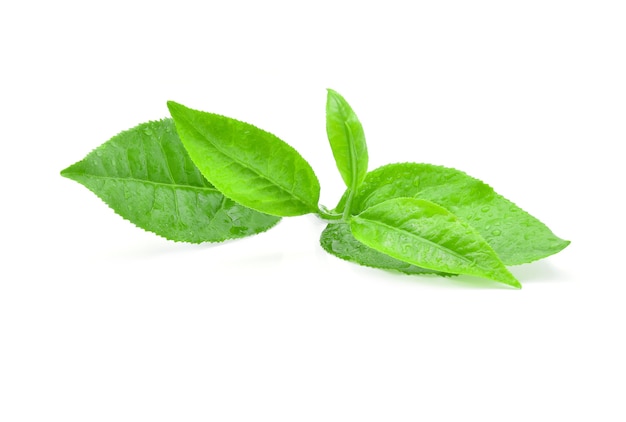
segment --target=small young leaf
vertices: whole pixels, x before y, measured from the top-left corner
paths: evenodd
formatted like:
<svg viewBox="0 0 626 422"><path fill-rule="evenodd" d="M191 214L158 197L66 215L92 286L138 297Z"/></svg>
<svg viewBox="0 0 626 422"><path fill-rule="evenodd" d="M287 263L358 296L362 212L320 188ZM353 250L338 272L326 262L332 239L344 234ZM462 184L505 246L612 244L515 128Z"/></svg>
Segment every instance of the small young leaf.
<svg viewBox="0 0 626 422"><path fill-rule="evenodd" d="M494 191L491 187L459 170L428 164L404 163L386 165L368 173L352 203L352 212L356 214L372 206L393 198L412 197L428 200L438 204L473 226L491 246L506 265L515 265L534 261L556 253L565 248L570 242L559 238L543 223ZM336 209L342 212L347 195L347 191Z"/></svg>
<svg viewBox="0 0 626 422"><path fill-rule="evenodd" d="M194 243L214 242L243 237L262 232L274 226L281 219L248 209L227 198L204 179L189 157L176 133L173 120L166 120L144 123L115 136L89 154L85 158L62 171L62 175L82 184L97 195L117 213L137 226L171 240Z"/></svg>
<svg viewBox="0 0 626 422"><path fill-rule="evenodd" d="M520 284L506 268L493 250L477 231L442 207L429 201L411 198L396 198L381 203L367 209L351 219L350 226L355 238L368 246L393 257L417 266L444 272L472 275L490 279L519 288Z"/></svg>
<svg viewBox="0 0 626 422"><path fill-rule="evenodd" d="M277 216L293 216L317 212L320 189L319 181L308 162L304 160L296 150L275 136L252 125L219 115L194 110L170 101L168 106L182 141L192 160L206 178L229 198L258 211Z"/></svg>
<svg viewBox="0 0 626 422"><path fill-rule="evenodd" d="M348 224L344 223L339 223L335 224L329 224L322 233L320 240L320 244L327 252L340 258L349 261L365 266L382 269L396 271L407 274L433 274L449 276L450 274L419 267L397 259L369 247L355 239L351 232Z"/></svg>
<svg viewBox="0 0 626 422"><path fill-rule="evenodd" d="M345 99L335 91L329 89L327 94L326 115L326 127L328 137L337 167L348 189L355 191L362 182L367 172L368 160L368 153L363 128L355 113Z"/></svg>

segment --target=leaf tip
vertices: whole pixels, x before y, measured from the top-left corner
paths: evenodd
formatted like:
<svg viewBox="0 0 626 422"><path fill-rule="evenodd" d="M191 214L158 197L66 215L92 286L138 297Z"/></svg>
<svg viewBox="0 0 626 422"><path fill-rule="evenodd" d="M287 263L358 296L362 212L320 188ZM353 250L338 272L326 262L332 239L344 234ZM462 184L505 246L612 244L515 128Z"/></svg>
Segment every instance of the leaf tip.
<svg viewBox="0 0 626 422"><path fill-rule="evenodd" d="M60 171L60 176L71 179L73 179L72 174L75 174L76 172L75 170L76 164L73 164Z"/></svg>
<svg viewBox="0 0 626 422"><path fill-rule="evenodd" d="M186 107L181 104L174 101L169 100L168 102L167 100L167 105L168 109L172 115Z"/></svg>
<svg viewBox="0 0 626 422"><path fill-rule="evenodd" d="M494 280L506 284L518 290L522 288L522 284L517 279L507 268L503 266L504 272L504 274L502 274L498 277L492 279Z"/></svg>
<svg viewBox="0 0 626 422"><path fill-rule="evenodd" d="M330 88L327 88L327 99L330 100L332 99L337 100L343 100L343 97L336 91Z"/></svg>

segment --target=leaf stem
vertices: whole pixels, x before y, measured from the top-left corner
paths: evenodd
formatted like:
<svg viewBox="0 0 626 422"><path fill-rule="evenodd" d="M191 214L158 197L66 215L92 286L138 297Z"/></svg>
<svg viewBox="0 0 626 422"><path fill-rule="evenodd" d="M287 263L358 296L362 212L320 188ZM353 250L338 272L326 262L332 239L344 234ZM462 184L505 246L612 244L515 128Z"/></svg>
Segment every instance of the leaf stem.
<svg viewBox="0 0 626 422"><path fill-rule="evenodd" d="M330 212L327 208L322 205L318 208L317 216L321 219L331 224L339 223L343 221L343 215L341 214L334 213Z"/></svg>
<svg viewBox="0 0 626 422"><path fill-rule="evenodd" d="M348 194L345 205L344 206L343 216L342 217L343 221L349 221L351 216L351 209L352 203L356 189L354 189L348 188Z"/></svg>

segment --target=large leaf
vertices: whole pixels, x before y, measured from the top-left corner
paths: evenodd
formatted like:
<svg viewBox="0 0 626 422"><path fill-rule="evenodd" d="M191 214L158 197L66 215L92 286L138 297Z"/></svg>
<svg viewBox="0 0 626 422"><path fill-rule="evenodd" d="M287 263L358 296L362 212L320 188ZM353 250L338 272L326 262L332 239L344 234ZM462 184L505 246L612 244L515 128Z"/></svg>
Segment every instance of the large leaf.
<svg viewBox="0 0 626 422"><path fill-rule="evenodd" d="M247 236L267 230L278 222L279 218L260 213L244 207L227 198L204 179L187 154L177 134L172 119L167 119L143 124L115 136L89 154L82 160L63 170L61 174L82 184L96 194L116 212L136 225L171 240L195 243L208 241L214 242Z"/></svg>
<svg viewBox="0 0 626 422"><path fill-rule="evenodd" d="M275 136L250 124L219 115L194 110L170 101L168 106L182 141L192 160L206 178L228 197L246 206L265 213L280 216L296 216L317 211L320 189L319 182L311 167L296 150Z"/></svg>
<svg viewBox="0 0 626 422"><path fill-rule="evenodd" d="M326 124L327 134L336 163L338 169L346 185L350 190L355 191L362 182L367 172L368 160L368 153L363 128L352 108L342 96L329 88L327 96L326 113Z"/></svg>
<svg viewBox="0 0 626 422"><path fill-rule="evenodd" d="M369 247L355 239L350 230L350 226L345 223L338 223L336 224L329 224L322 233L320 239L320 244L327 252L340 258L349 261L365 266L401 272L407 274L427 274L452 275L419 267L397 259Z"/></svg>
<svg viewBox="0 0 626 422"><path fill-rule="evenodd" d="M386 165L368 173L353 201L351 208L353 213L357 214L370 207L393 198L410 197L425 199L438 204L472 225L488 242L506 265L512 265L530 262L557 253L571 243L558 237L543 223L494 191L491 187L459 170L427 164L404 163ZM342 211L347 196L347 192L336 209Z"/></svg>
<svg viewBox="0 0 626 422"><path fill-rule="evenodd" d="M487 242L471 226L440 206L425 200L410 198L395 198L371 207L351 219L350 228L355 238L368 246L395 258L417 266L443 272L472 275L491 279L515 287L522 287L507 269Z"/></svg>

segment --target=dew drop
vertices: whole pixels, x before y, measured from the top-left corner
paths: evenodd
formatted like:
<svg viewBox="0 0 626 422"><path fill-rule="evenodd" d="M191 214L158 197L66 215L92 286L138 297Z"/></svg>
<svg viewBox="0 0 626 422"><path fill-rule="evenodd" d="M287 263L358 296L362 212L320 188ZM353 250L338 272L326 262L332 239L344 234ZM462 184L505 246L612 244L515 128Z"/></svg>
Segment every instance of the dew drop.
<svg viewBox="0 0 626 422"><path fill-rule="evenodd" d="M492 233L493 236L499 236L501 233L501 231L496 229L497 230L493 230Z"/></svg>
<svg viewBox="0 0 626 422"><path fill-rule="evenodd" d="M490 210L490 206L485 206L481 208L481 211L484 212L488 212Z"/></svg>

